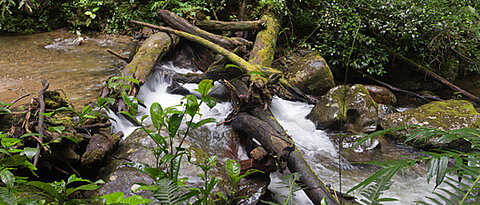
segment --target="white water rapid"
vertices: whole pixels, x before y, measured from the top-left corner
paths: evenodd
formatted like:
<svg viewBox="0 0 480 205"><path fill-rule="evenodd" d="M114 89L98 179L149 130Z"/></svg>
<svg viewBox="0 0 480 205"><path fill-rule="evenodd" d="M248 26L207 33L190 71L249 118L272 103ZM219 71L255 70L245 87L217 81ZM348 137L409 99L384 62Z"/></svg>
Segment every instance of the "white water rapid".
<svg viewBox="0 0 480 205"><path fill-rule="evenodd" d="M333 185L334 189L339 190L338 168L338 154L336 146L329 137L325 131L315 129L314 123L304 117L312 110L313 106L305 103L288 101L275 97L272 102L271 109L275 117L292 138L314 170L324 182ZM171 72L188 73L189 69L177 68L170 63L166 63L161 66L161 71L156 71L152 73L140 90L137 97L143 101L147 108L140 108L139 113L139 118L148 111L152 103L159 102L163 108L170 106L178 105L183 97L182 95L170 94L166 90L172 81L166 73ZM388 203L389 204L413 204L415 200L420 200L425 196L433 190L434 183L427 184L425 178L416 173L407 172L404 176L397 176L391 188L382 197L394 197L401 201ZM192 137L202 147L207 150L207 154L224 155L224 148L228 139L229 127L210 124ZM375 172L375 168L361 169L342 159L342 191L344 192ZM204 105L200 108L203 118L212 117L221 123L231 110L231 102L220 102L215 108L211 109ZM126 120L110 112L109 116L116 120L112 122L113 132L122 131L126 137L136 129ZM286 195L289 191L281 188L278 172L271 175L272 182L268 188L276 195ZM303 192L296 192L296 204L312 204ZM182 85L195 95L196 84L186 84ZM215 92L220 93L226 91L220 84L216 85ZM239 158L246 158L245 150L239 150L238 154Z"/></svg>

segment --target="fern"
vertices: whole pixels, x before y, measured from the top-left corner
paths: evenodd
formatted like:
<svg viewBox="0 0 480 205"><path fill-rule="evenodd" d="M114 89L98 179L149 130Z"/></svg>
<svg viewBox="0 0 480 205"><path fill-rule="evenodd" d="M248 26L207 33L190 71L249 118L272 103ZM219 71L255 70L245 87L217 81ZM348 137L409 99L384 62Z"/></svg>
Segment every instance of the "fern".
<svg viewBox="0 0 480 205"><path fill-rule="evenodd" d="M168 178L163 178L157 181L156 182L156 186L158 187L155 191L154 196L157 201L161 204L175 205L180 204L188 199L185 195L181 196L180 194L178 185L172 180Z"/></svg>
<svg viewBox="0 0 480 205"><path fill-rule="evenodd" d="M365 197L365 199L363 199L359 200L365 204L374 205L380 204L380 202L391 201L398 201L397 199L391 198L380 198L384 191L388 190L393 183L394 182L390 182L391 178L385 177L384 178L375 180L373 185L372 184L362 191L361 195Z"/></svg>

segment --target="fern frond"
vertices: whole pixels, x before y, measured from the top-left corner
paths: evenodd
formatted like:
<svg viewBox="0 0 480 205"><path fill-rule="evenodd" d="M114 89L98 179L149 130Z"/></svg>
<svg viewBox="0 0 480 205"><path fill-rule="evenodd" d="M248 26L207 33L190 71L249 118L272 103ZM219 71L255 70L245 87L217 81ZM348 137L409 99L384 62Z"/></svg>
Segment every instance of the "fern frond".
<svg viewBox="0 0 480 205"><path fill-rule="evenodd" d="M179 192L179 188L176 183L172 180L168 178L162 178L155 183L157 184L158 188L153 195L157 201L161 204L175 205L180 204L184 201Z"/></svg>
<svg viewBox="0 0 480 205"><path fill-rule="evenodd" d="M361 199L361 203L362 202L366 204L373 205L382 204L379 202L386 201L397 201L397 199L389 198L380 198L381 194L385 191L389 189L393 183L389 177L383 177L385 178L375 180L373 185L372 184L362 191L361 195L365 197L367 199Z"/></svg>

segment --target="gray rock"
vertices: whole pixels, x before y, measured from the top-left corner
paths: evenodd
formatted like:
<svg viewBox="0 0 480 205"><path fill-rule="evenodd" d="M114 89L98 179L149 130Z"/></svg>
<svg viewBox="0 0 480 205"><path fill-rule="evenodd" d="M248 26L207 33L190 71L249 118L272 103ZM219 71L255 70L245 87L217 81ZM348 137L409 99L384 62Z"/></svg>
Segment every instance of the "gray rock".
<svg viewBox="0 0 480 205"><path fill-rule="evenodd" d="M334 87L335 85L332 73L329 67L323 58L318 52L311 52L292 65L291 72L289 77L289 81L294 85L299 88L304 92L308 94L317 95L321 95L325 94L328 90Z"/></svg>
<svg viewBox="0 0 480 205"><path fill-rule="evenodd" d="M343 85L332 88L328 93L323 96L319 102L315 106L307 117L315 123L317 127L323 129L327 128L338 129L344 129L355 132L365 132L374 131L376 128L378 120L378 105L370 96L368 92L363 85L358 84L351 86L347 86ZM340 125L344 125L344 127L340 127Z"/></svg>
<svg viewBox="0 0 480 205"><path fill-rule="evenodd" d="M388 114L381 119L380 124L384 129L389 129L404 125L418 125L430 128L435 128L443 130L459 129L462 128L471 127L480 128L480 113L478 113L470 102L462 100L447 100L445 101L437 101L428 103L417 108L408 110L404 112ZM435 143L438 138L433 138L413 145L419 147L431 147L446 146L444 145ZM403 141L411 132L407 130L402 130L394 133L396 139ZM457 144L456 142L451 145L459 145L464 143Z"/></svg>

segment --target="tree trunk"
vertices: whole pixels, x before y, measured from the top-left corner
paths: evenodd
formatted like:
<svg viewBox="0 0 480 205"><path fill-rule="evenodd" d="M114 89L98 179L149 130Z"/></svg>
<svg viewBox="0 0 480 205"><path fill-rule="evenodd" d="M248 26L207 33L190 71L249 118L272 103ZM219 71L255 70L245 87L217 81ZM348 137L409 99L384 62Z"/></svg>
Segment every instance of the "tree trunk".
<svg viewBox="0 0 480 205"><path fill-rule="evenodd" d="M195 25L202 29L216 31L235 31L256 30L261 29L263 28L262 23L264 22L260 20L254 21L247 21L227 22L223 21L207 20L202 20L204 21L199 21L195 22Z"/></svg>

